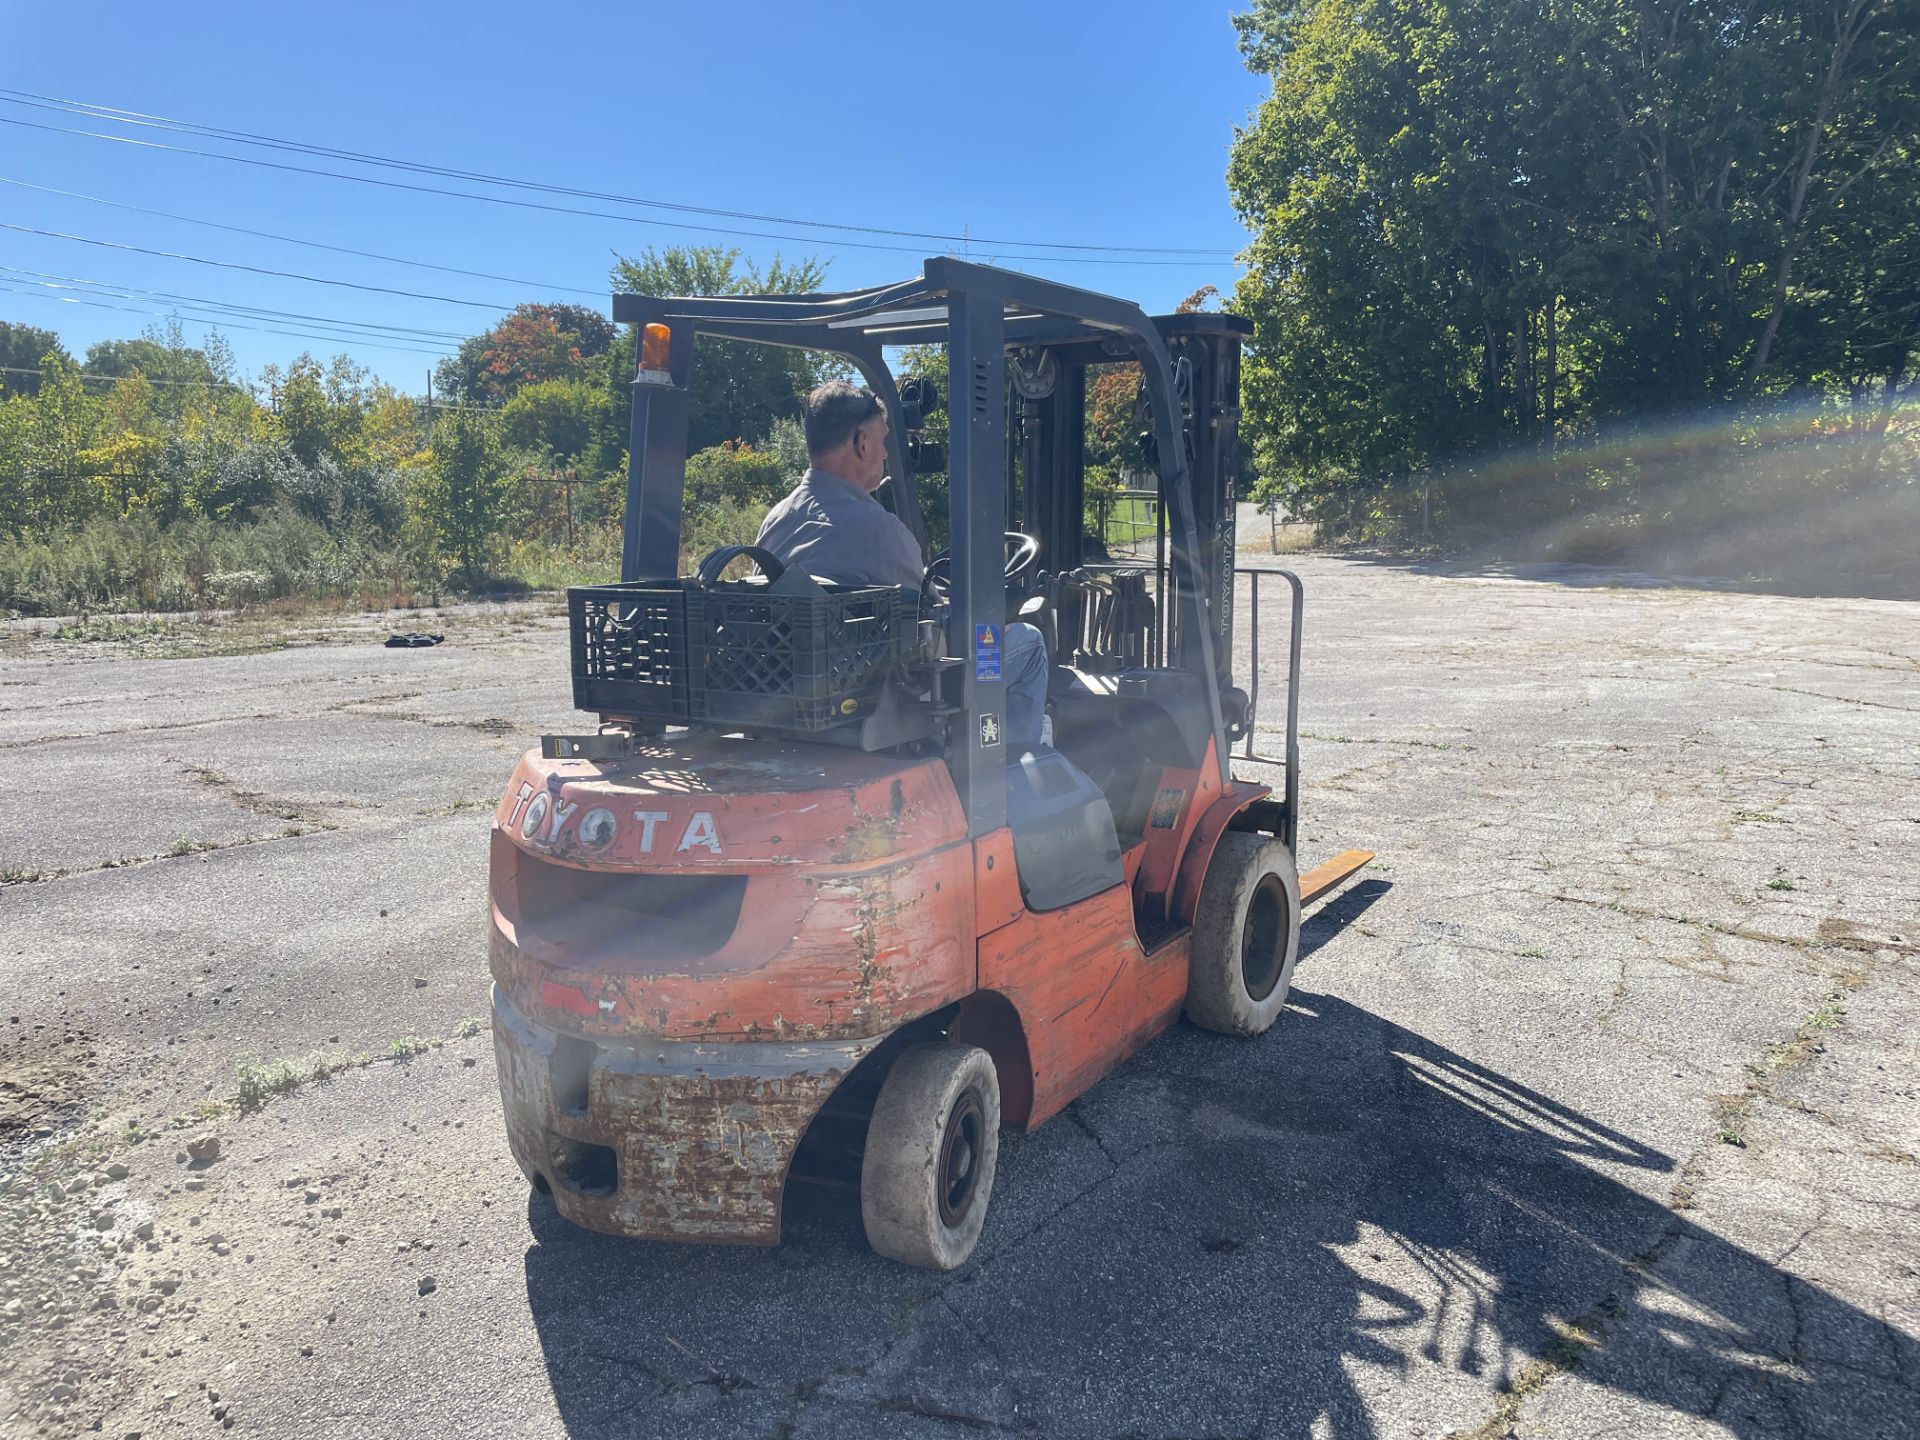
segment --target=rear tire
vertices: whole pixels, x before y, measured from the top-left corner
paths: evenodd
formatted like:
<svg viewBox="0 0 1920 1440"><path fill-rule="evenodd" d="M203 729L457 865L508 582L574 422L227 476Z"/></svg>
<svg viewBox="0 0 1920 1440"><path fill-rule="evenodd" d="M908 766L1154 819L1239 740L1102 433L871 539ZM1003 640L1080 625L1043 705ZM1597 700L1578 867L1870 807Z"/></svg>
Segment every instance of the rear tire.
<svg viewBox="0 0 1920 1440"><path fill-rule="evenodd" d="M934 1042L905 1049L888 1070L869 1123L860 1184L862 1218L869 1243L876 1252L911 1266L952 1271L967 1261L977 1244L984 1224L996 1167L1001 1103L993 1061L984 1049L950 1042Z"/></svg>
<svg viewBox="0 0 1920 1440"><path fill-rule="evenodd" d="M1203 885L1193 928L1186 1013L1195 1024L1225 1034L1256 1036L1268 1030L1283 1010L1298 952L1301 911L1296 864L1286 846L1276 839L1248 832L1229 831L1220 836Z"/></svg>

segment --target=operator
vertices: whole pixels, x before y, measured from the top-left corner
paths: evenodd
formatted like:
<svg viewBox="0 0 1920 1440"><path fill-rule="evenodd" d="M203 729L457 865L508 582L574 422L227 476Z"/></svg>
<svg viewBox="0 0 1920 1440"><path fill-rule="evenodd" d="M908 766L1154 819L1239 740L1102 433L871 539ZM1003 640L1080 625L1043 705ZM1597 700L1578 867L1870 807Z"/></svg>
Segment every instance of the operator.
<svg viewBox="0 0 1920 1440"><path fill-rule="evenodd" d="M805 401L804 428L811 466L791 493L768 513L756 543L824 582L854 585L890 585L921 590L925 562L914 534L873 495L886 478L888 418L884 405L871 392L840 380L812 389ZM1004 626L1003 667L1007 760L1012 763L1041 744L1049 661L1042 636L1035 627L1017 622Z"/></svg>

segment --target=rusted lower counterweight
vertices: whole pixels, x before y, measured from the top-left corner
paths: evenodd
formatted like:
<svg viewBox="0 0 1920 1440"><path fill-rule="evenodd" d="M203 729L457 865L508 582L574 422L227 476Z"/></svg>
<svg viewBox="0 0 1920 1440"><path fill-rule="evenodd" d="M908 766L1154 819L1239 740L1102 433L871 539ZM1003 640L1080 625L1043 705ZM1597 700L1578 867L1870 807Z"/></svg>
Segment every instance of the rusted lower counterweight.
<svg viewBox="0 0 1920 1440"><path fill-rule="evenodd" d="M644 1045L592 1044L588 1053L569 1057L568 1047L582 1043L522 1016L495 988L494 1031L509 1142L515 1160L529 1179L549 1187L562 1216L587 1228L637 1237L774 1244L780 1237L782 1191L791 1157L812 1118L840 1081L878 1041L659 1043Z"/></svg>

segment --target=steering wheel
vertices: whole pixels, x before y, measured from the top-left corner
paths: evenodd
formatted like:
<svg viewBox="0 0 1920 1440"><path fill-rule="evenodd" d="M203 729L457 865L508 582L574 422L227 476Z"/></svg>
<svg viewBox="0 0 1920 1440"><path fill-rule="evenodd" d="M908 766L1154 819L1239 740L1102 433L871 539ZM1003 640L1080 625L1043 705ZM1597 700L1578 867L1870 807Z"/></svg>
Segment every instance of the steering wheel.
<svg viewBox="0 0 1920 1440"><path fill-rule="evenodd" d="M1004 575L1010 602L1017 597L1011 592L1025 590L1037 571L1040 555L1040 542L1036 537L1019 532L1007 531L1004 535L1006 550ZM922 590L933 603L946 603L951 590L951 549L936 554L927 567Z"/></svg>

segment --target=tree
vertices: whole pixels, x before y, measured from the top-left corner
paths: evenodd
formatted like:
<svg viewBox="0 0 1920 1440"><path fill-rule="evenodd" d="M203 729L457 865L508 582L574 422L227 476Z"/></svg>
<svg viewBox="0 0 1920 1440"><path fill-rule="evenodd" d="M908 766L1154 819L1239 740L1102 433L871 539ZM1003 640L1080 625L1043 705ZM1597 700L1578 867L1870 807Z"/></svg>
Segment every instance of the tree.
<svg viewBox="0 0 1920 1440"><path fill-rule="evenodd" d="M1658 423L1660 416L1750 412L1787 394L1824 395L1892 414L1920 346L1920 308L1900 314L1911 216L1920 200L1917 0L1709 0L1656 7L1641 0L1553 0L1521 8L1491 0L1259 0L1237 23L1248 63L1273 89L1233 148L1228 185L1254 236L1234 307L1256 323L1244 375L1247 430L1266 481L1305 513L1380 528L1436 475L1447 522L1493 526L1634 494L1639 467L1560 463L1564 442L1595 430ZM1468 468L1495 450L1538 454L1528 482L1463 483Z"/></svg>
<svg viewBox="0 0 1920 1440"><path fill-rule="evenodd" d="M706 449L728 440L759 441L767 437L776 418L798 414L799 400L834 368L829 357L785 348L701 337L696 344L688 450ZM695 246L648 250L639 257L620 257L610 273L614 290L660 296L802 293L820 289L827 265L813 257L790 263L775 255L764 270L743 258L737 247ZM634 353L632 334L623 335L613 349L608 378L613 405L610 422L623 439L629 429Z"/></svg>
<svg viewBox="0 0 1920 1440"><path fill-rule="evenodd" d="M76 366L62 351L50 351L42 360L39 392L7 401L14 475L3 488L9 526L19 531L45 531L69 527L105 508L106 492L93 450L102 428L101 403L87 393Z"/></svg>
<svg viewBox="0 0 1920 1440"><path fill-rule="evenodd" d="M325 455L346 466L394 464L418 447L419 438L413 403L346 356L337 356L325 367L305 352L283 371L271 364L262 371L262 381L273 400L275 431L301 463L312 466Z"/></svg>
<svg viewBox="0 0 1920 1440"><path fill-rule="evenodd" d="M204 351L183 345L171 346L149 335L134 339L100 341L88 348L83 367L89 375L117 379L140 373L152 382L182 384L218 384L218 379Z"/></svg>
<svg viewBox="0 0 1920 1440"><path fill-rule="evenodd" d="M149 509L157 500L158 465L165 443L165 425L155 403L155 388L138 369L115 381L100 405L100 431L95 444L83 453L113 513L124 514L136 508Z"/></svg>
<svg viewBox="0 0 1920 1440"><path fill-rule="evenodd" d="M579 305L534 303L518 306L494 327L464 342L455 356L439 365L435 377L446 396L471 404L494 405L507 401L524 386L562 379L588 379L614 342L616 332L611 322L595 312Z"/></svg>
<svg viewBox="0 0 1920 1440"><path fill-rule="evenodd" d="M10 322L0 322L0 396L24 395L31 396L38 392L43 358L52 353L71 366L72 358L61 345L55 332Z"/></svg>
<svg viewBox="0 0 1920 1440"><path fill-rule="evenodd" d="M575 462L599 444L608 427L612 400L605 389L578 378L543 381L523 388L503 407L502 418L506 440L520 449Z"/></svg>
<svg viewBox="0 0 1920 1440"><path fill-rule="evenodd" d="M415 494L416 510L434 553L457 564L468 585L480 584L497 540L506 527L515 471L514 459L501 443L499 418L476 410L456 409L443 414L434 427L430 455L421 470Z"/></svg>

